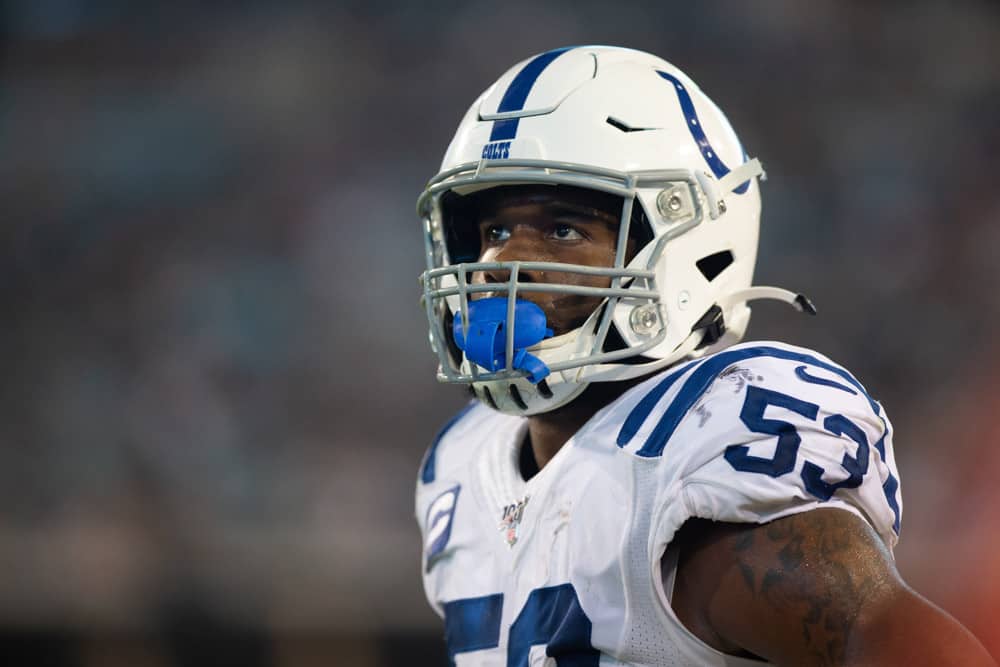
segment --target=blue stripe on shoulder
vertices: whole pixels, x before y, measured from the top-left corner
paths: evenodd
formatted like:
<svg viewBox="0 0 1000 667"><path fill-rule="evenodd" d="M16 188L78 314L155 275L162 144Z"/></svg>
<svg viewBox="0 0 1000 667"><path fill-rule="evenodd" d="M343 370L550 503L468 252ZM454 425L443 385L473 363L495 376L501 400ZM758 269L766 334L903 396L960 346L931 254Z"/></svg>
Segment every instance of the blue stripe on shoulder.
<svg viewBox="0 0 1000 667"><path fill-rule="evenodd" d="M632 440L655 406L680 377L692 367L702 360L696 360L685 365L669 375L645 395L629 414L625 420L616 440L618 447L624 447Z"/></svg>
<svg viewBox="0 0 1000 667"><path fill-rule="evenodd" d="M855 387L866 397L876 415L880 415L880 407L867 393L862 385L849 373L841 367L823 361L811 355L767 346L755 346L746 348L721 352L709 358L693 371L644 444L636 453L641 457L657 457L661 455L667 443L686 414L704 394L719 374L732 364L758 357L769 357L811 364L836 374Z"/></svg>
<svg viewBox="0 0 1000 667"><path fill-rule="evenodd" d="M890 473L883 485L883 491L888 503L894 514L894 519L893 530L898 535L900 530L901 518L901 514L899 505L896 499L896 493L899 487L899 481ZM876 442L874 446L881 456L883 462L886 462L885 439L889 433L888 425L883 418L885 429L880 439Z"/></svg>
<svg viewBox="0 0 1000 667"><path fill-rule="evenodd" d="M900 530L901 518L900 509L896 499L896 493L899 487L899 482L891 473L883 485L883 491L888 503L894 514L894 519L893 530L898 535Z"/></svg>
<svg viewBox="0 0 1000 667"><path fill-rule="evenodd" d="M565 47L548 51L537 56L521 69L511 82L500 101L497 111L499 113L522 110L529 94L535 82L548 65L559 56L574 47ZM515 139L519 123L519 118L495 120L489 141L510 140Z"/></svg>
<svg viewBox="0 0 1000 667"><path fill-rule="evenodd" d="M431 483L435 480L435 470L436 450L441 441L448 431L470 411L479 403L476 401L470 401L460 412L455 415L443 426L434 439L427 452L422 466L421 477L422 482L426 484Z"/></svg>
<svg viewBox="0 0 1000 667"><path fill-rule="evenodd" d="M839 383L809 374L806 369L806 365L799 365L794 371L797 377L805 382L835 388L854 395L858 395L856 391Z"/></svg>

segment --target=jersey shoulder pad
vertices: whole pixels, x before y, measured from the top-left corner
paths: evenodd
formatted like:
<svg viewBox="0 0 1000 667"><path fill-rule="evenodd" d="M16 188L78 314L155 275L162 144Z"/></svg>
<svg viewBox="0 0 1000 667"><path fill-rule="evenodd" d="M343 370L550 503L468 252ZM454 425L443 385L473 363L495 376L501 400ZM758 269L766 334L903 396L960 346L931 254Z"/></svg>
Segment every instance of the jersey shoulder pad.
<svg viewBox="0 0 1000 667"><path fill-rule="evenodd" d="M472 460L481 455L482 448L497 421L509 418L473 400L443 426L430 444L420 468L415 495L415 516L424 541L424 564L428 572L431 565L446 554L451 537L453 520L463 487L469 487L472 480L468 474ZM441 613L433 598L429 598L432 605Z"/></svg>
<svg viewBox="0 0 1000 667"><path fill-rule="evenodd" d="M867 519L891 547L896 542L901 511L898 476L892 451L892 428L881 406L846 369L812 350L771 342L742 344L690 363L647 384L645 394L636 397L618 435L618 445L639 457L660 459L666 483L683 498L684 512L673 511L678 521L693 516L720 521L761 523L787 515L825 505L842 507Z"/></svg>
<svg viewBox="0 0 1000 667"><path fill-rule="evenodd" d="M483 440L482 435L490 420L501 415L483 405L474 399L446 422L433 439L422 460L419 473L418 486L431 485L442 479L448 478L453 471L460 468L469 460L475 456L476 444Z"/></svg>

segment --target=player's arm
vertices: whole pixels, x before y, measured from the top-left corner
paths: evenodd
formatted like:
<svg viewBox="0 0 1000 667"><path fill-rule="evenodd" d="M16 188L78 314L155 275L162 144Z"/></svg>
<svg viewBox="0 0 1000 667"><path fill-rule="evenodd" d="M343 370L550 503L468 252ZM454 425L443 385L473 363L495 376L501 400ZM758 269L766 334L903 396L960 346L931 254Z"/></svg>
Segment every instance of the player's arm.
<svg viewBox="0 0 1000 667"><path fill-rule="evenodd" d="M819 509L782 518L765 524L728 524L696 520L686 525L679 536L681 551L672 603L680 619L707 643L729 653L749 652L779 665L917 666L959 665L973 667L996 665L976 638L954 619L909 588L901 578L886 547L866 522L849 512L833 509Z"/></svg>

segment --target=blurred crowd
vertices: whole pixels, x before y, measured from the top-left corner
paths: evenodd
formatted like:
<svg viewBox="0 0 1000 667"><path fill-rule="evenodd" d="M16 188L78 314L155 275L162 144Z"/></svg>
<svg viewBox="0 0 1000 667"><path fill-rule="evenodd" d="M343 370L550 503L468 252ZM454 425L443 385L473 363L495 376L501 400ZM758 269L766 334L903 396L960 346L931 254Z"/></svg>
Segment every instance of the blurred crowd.
<svg viewBox="0 0 1000 667"><path fill-rule="evenodd" d="M778 306L758 306L749 336L815 347L853 370L893 418L905 509L897 561L908 582L968 625L1000 656L1000 508L993 487L1000 469L1000 187L1000 5L987 1L698 3L514 2L315 2L133 3L122 0L0 1L0 308L0 397L0 650L25 651L60 665L183 665L440 664L442 627L423 599L412 497L419 459L436 430L466 399L459 390L437 385L416 283L424 261L414 202L470 101L510 65L532 54L569 43L612 43L653 51L685 69L720 106L767 169L758 282L802 290L820 307L820 318L800 318Z"/></svg>

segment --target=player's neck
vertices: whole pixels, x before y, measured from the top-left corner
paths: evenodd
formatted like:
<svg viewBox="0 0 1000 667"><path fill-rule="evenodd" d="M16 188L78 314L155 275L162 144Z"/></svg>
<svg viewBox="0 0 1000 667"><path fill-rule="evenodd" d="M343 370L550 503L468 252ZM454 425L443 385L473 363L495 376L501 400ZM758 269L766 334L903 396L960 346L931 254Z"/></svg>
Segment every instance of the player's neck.
<svg viewBox="0 0 1000 667"><path fill-rule="evenodd" d="M577 398L567 405L550 412L534 415L528 418L528 428L524 446L530 446L537 469L533 470L522 463L522 473L528 478L541 469L555 456L565 443L591 419L601 409L619 397L630 388L645 379L645 377L624 382L602 383L593 383Z"/></svg>
<svg viewBox="0 0 1000 667"><path fill-rule="evenodd" d="M528 429L523 447L530 447L533 460L523 455L521 459L522 475L527 479L543 468L582 425L586 420L580 421L554 418L554 415L537 415L529 418Z"/></svg>

